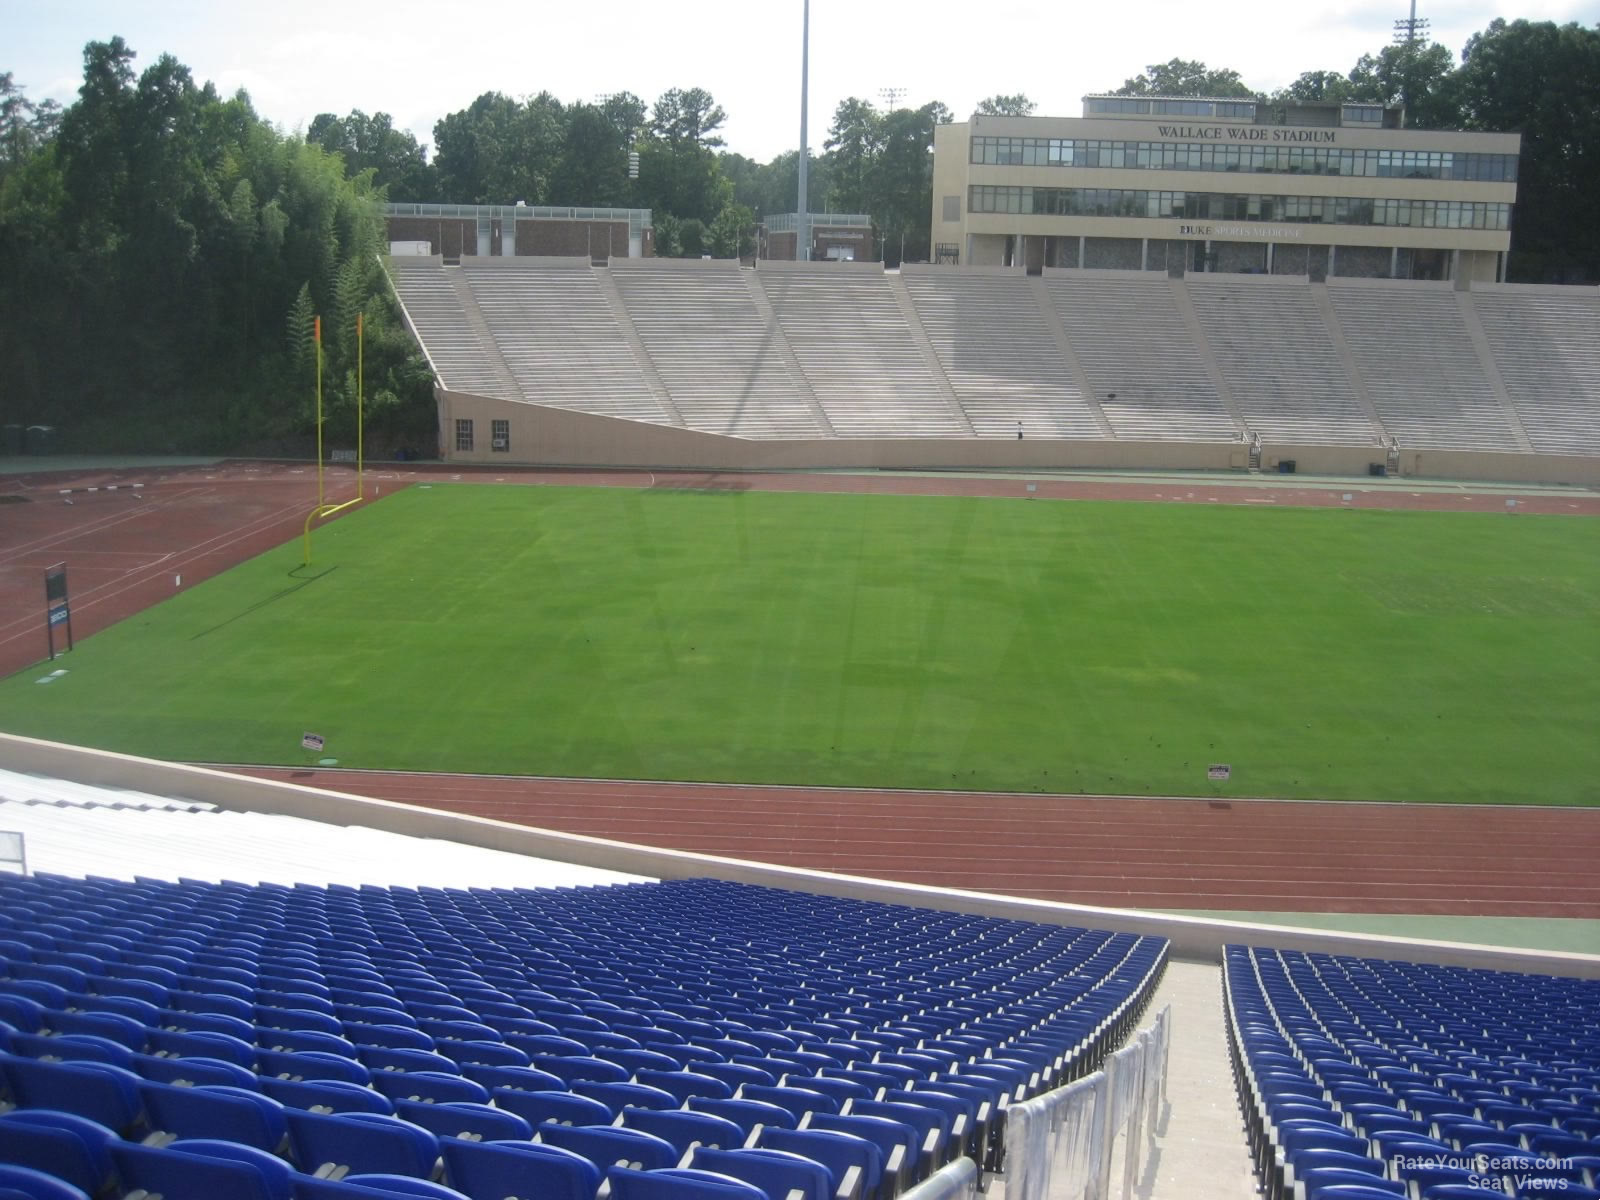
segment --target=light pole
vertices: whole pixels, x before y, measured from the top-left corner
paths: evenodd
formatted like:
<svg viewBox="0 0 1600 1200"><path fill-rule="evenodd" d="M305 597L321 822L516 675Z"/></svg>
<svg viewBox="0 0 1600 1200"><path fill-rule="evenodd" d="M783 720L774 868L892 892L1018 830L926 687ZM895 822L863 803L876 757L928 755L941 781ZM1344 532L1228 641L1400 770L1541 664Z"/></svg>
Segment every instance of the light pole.
<svg viewBox="0 0 1600 1200"><path fill-rule="evenodd" d="M802 51L802 68L800 110L800 140L798 168L797 230L796 261L809 261L811 256L810 250L807 187L808 130L807 120L808 98L809 0L803 0Z"/></svg>

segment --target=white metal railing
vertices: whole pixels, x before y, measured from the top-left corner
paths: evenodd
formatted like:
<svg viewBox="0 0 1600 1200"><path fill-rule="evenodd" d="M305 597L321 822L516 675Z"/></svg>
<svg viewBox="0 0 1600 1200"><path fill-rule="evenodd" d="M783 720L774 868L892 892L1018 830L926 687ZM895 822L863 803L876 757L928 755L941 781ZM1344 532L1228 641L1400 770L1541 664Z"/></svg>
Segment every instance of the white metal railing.
<svg viewBox="0 0 1600 1200"><path fill-rule="evenodd" d="M1169 1006L1162 1009L1151 1026L1137 1034L1129 1045L1113 1054L1104 1069L1039 1097L1008 1107L1006 1119L1006 1200L1110 1200L1115 1146L1120 1135L1123 1139L1123 1167L1119 1195L1126 1200L1132 1193L1165 1104L1167 1063L1171 1018Z"/></svg>
<svg viewBox="0 0 1600 1200"><path fill-rule="evenodd" d="M972 1159L963 1157L945 1166L925 1180L900 1195L898 1200L976 1200L978 1192L979 1172Z"/></svg>
<svg viewBox="0 0 1600 1200"><path fill-rule="evenodd" d="M9 870L14 866L19 873L26 875L27 871L24 833L5 831L0 833L0 870Z"/></svg>

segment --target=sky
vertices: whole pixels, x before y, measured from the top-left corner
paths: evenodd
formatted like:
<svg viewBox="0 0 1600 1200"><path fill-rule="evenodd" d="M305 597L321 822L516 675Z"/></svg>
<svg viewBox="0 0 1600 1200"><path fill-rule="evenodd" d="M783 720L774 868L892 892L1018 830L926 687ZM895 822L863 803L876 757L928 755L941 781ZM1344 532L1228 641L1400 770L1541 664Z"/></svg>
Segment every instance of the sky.
<svg viewBox="0 0 1600 1200"><path fill-rule="evenodd" d="M490 90L521 97L547 90L566 103L588 102L624 89L650 102L669 88L704 87L726 111L725 148L764 162L799 145L801 2L702 0L693 4L614 0L594 6L541 0L506 5L390 0L360 5L300 0L0 0L0 72L10 71L29 97L71 103L81 82L82 47L120 34L137 53L137 70L168 52L226 95L245 88L259 113L287 132L305 128L318 113L385 112L429 146L435 121ZM1271 91L1309 70L1349 70L1361 54L1380 50L1408 10L1402 0L1236 0L1223 6L1174 0L1079 5L1053 0L992 0L993 7L899 0L810 0L809 145L819 153L837 103L854 95L884 108L891 88L898 107L941 101L962 119L986 96L1023 92L1036 102L1039 115L1080 116L1082 95L1113 90L1148 65L1178 57L1234 69L1256 90ZM1422 0L1417 14L1431 21L1431 36L1455 54L1496 16L1600 24L1600 0Z"/></svg>

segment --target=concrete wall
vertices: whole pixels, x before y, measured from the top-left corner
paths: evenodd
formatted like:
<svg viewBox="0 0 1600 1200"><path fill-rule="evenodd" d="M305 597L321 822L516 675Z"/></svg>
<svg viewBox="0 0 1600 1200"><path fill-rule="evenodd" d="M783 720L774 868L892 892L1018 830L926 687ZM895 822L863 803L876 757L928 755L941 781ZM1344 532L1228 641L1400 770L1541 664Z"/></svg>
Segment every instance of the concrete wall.
<svg viewBox="0 0 1600 1200"><path fill-rule="evenodd" d="M475 452L459 454L447 445L442 455L450 462L508 465L507 457L489 450L488 421L509 419L516 462L560 466L605 466L700 470L769 470L830 468L1040 470L1139 469L1213 471L1241 470L1247 465L1246 447L1238 442L1141 442L1111 439L1075 441L1038 438L890 439L749 440L441 390L437 394L441 430L453 430L457 417L476 421ZM1400 474L1427 478L1600 486L1600 456L1402 450ZM1385 448L1262 443L1262 470L1272 474L1282 459L1295 459L1298 473L1366 478L1369 464L1387 461Z"/></svg>
<svg viewBox="0 0 1600 1200"><path fill-rule="evenodd" d="M1600 486L1600 456L1401 449L1401 474L1448 479L1595 486Z"/></svg>
<svg viewBox="0 0 1600 1200"><path fill-rule="evenodd" d="M1479 946L1157 915L1135 911L1063 904L893 882L656 849L538 829L204 769L0 734L0 760L13 770L101 786L129 788L160 795L207 802L229 810L281 814L337 825L355 825L664 879L710 877L829 895L1063 925L1080 925L1170 938L1174 955L1219 962L1223 945L1241 942L1291 949L1396 958L1417 962L1600 978L1600 956Z"/></svg>
<svg viewBox="0 0 1600 1200"><path fill-rule="evenodd" d="M765 441L742 439L440 390L440 429L453 430L455 419L474 419L476 451L459 454L447 445L444 456L450 462L506 464L506 456L488 450L488 421L508 418L517 461L549 465L624 466L671 469L754 470L813 468L969 468L1011 470L1079 468L1133 468L1159 466L1179 469L1215 471L1244 466L1245 449L1241 443L1143 443L1127 441L1067 441L1038 438L936 439L839 439Z"/></svg>

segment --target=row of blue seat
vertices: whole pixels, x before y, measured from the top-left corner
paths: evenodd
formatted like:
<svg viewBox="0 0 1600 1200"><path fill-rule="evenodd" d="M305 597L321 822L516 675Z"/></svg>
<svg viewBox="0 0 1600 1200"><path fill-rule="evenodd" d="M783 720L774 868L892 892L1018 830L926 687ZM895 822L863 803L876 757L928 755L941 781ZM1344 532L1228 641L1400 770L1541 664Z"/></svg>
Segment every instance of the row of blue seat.
<svg viewBox="0 0 1600 1200"><path fill-rule="evenodd" d="M267 888L33 877L0 881L0 1082L25 1111L74 1111L124 1136L226 1144L301 1162L289 1132L313 1115L371 1129L532 1145L575 1139L655 1138L674 1154L638 1164L666 1170L693 1150L773 1150L784 1137L868 1147L893 1170L857 1168L885 1198L960 1153L995 1166L1005 1105L1089 1068L1136 1016L1164 962L1164 941L837 900L706 881L546 891ZM384 1152L358 1165L366 1173L418 1173L392 1136Z"/></svg>
<svg viewBox="0 0 1600 1200"><path fill-rule="evenodd" d="M1434 1017L1417 1017L1409 997L1426 988L1462 997L1462 1013L1482 1012L1485 996L1527 996L1528 1008L1497 1011L1496 1026L1532 1032L1541 1016L1600 998L1600 989L1590 982L1232 947L1225 954L1224 978L1233 1066L1257 1164L1268 1195L1373 1200L1385 1195L1409 1195L1415 1200L1462 1200L1467 1196L1542 1196L1558 1191L1571 1200L1600 1200L1591 1137L1600 1130L1600 1092L1588 1086L1588 1053L1579 1037L1555 1038L1546 1058L1531 1057L1532 1039L1518 1039L1518 1050L1496 1053L1500 1035L1469 1019L1446 1028Z"/></svg>
<svg viewBox="0 0 1600 1200"><path fill-rule="evenodd" d="M222 1196L279 1200L306 1187L306 1179L377 1175L446 1182L474 1200L537 1195L546 1200L591 1200L606 1168L618 1164L649 1172L684 1166L721 1171L760 1186L774 1200L791 1200L797 1188L806 1200L865 1200L894 1193L900 1184L887 1177L903 1169L898 1158L883 1156L878 1141L839 1129L767 1127L747 1138L731 1125L719 1132L716 1119L684 1114L656 1114L656 1132L625 1126L541 1128L536 1141L523 1137L479 1139L449 1120L454 1105L419 1106L417 1111L448 1134L393 1117L286 1111L281 1154L235 1140L155 1134L141 1141L126 1140L86 1118L49 1110L19 1109L0 1116L0 1141L7 1163L42 1170L92 1196L138 1187L161 1193L171 1200ZM239 1177L224 1191L220 1184L229 1175Z"/></svg>

